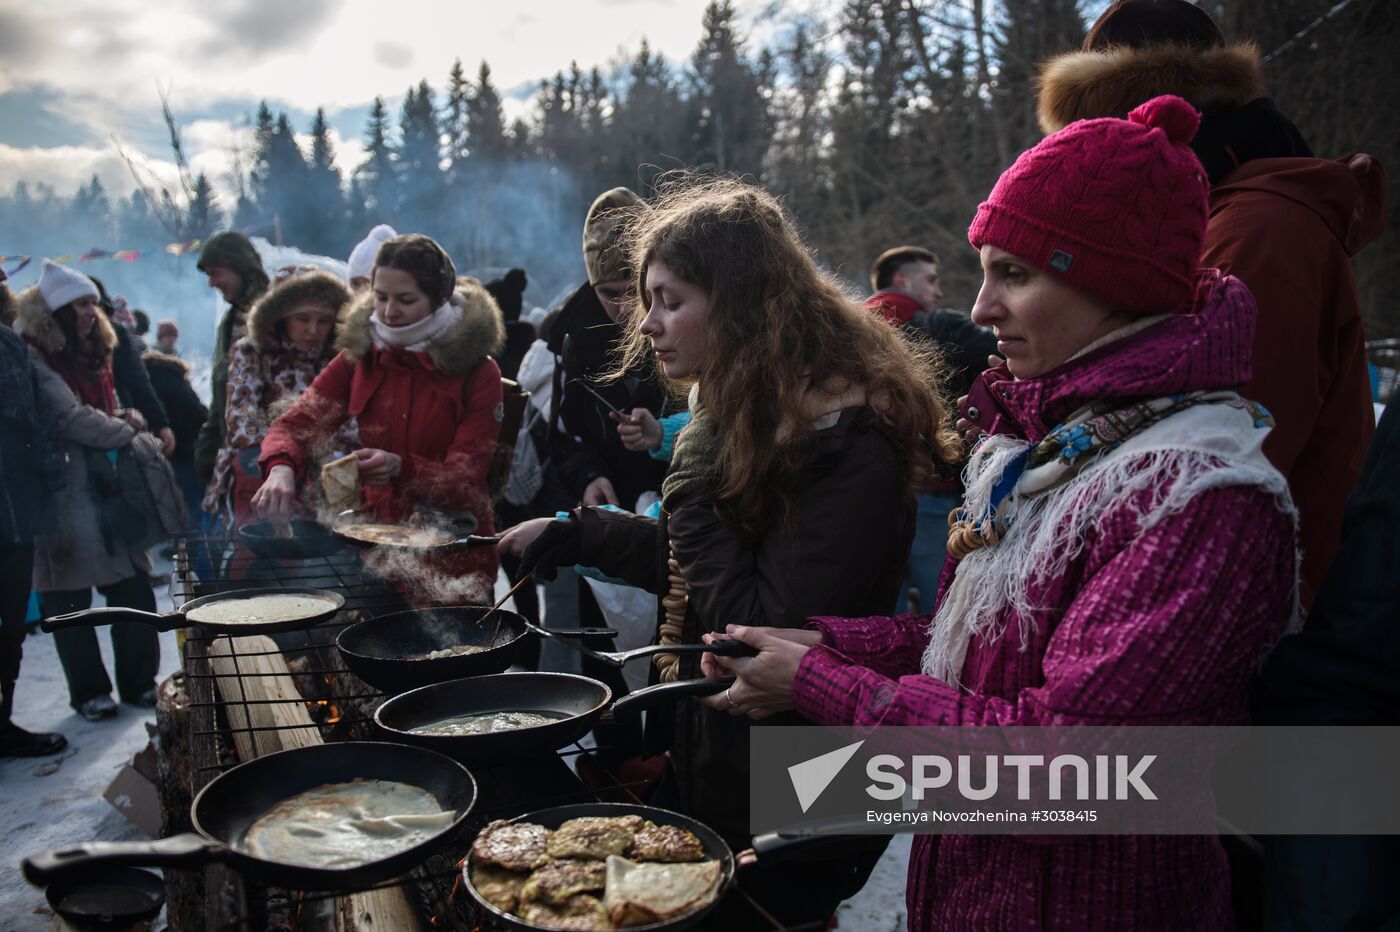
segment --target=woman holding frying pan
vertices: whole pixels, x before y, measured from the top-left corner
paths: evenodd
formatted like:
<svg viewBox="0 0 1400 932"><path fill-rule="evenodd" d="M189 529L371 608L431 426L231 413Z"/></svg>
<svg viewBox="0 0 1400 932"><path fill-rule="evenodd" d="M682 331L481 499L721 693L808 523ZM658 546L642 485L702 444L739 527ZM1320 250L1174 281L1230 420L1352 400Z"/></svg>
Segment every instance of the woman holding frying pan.
<svg viewBox="0 0 1400 932"><path fill-rule="evenodd" d="M948 408L937 391L937 364L920 356L889 327L848 297L816 264L775 199L761 189L731 180L682 180L667 187L651 210L638 216L630 234L637 290L619 371L652 353L672 388L689 387L693 419L677 438L659 520L580 506L564 520L529 521L506 533L501 546L523 554L523 570L581 563L663 595L662 639L691 644L737 620L781 628L800 627L810 614L860 606L894 609L913 532L915 492L959 454ZM738 844L749 838L747 721L693 702L678 708L669 770L655 802L680 808ZM753 894L785 924L822 921L863 885L882 844L838 858L774 866L752 878L764 891ZM695 654L658 660L663 678L692 678L700 672Z"/></svg>
<svg viewBox="0 0 1400 932"><path fill-rule="evenodd" d="M356 451L365 510L381 521L404 522L423 509L449 516L472 514L481 534L493 533L487 475L503 412L500 370L491 357L504 344L504 327L498 307L485 289L472 279L458 279L452 261L433 239L417 234L389 238L379 248L372 274L372 289L352 302L338 337L339 352L292 407L272 424L263 443L259 465L266 478L251 502L260 516L276 520L290 518L298 483L305 480L310 450L355 416L363 449ZM480 602L492 591L498 566L495 549L483 547L423 560L424 573L415 575L425 601Z"/></svg>
<svg viewBox="0 0 1400 932"><path fill-rule="evenodd" d="M995 329L1006 363L983 372L967 414L989 430L968 464L966 500L952 532L936 612L929 616L814 618L804 631L739 628L729 632L761 652L754 658L705 661L711 673L739 673L722 712L758 718L793 709L818 723L903 726L1231 725L1244 723L1249 684L1266 652L1296 614L1295 513L1285 481L1260 451L1272 419L1233 391L1249 378L1256 303L1240 280L1198 266L1207 220L1208 185L1189 144L1200 118L1185 100L1167 96L1149 100L1127 118L1078 121L1020 156L980 207L968 233L985 270L972 320ZM1034 915L1044 929L1234 929L1226 853L1215 835L1081 836L1046 845L1010 836L921 835L915 838L909 876L909 927L914 930L1002 930Z"/></svg>

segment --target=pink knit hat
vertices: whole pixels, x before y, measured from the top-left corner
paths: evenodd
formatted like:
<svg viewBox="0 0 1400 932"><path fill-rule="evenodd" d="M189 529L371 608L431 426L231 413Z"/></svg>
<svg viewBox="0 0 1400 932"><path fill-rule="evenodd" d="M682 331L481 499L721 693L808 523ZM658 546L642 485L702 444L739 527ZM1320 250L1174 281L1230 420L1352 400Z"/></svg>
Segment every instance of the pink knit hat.
<svg viewBox="0 0 1400 932"><path fill-rule="evenodd" d="M967 235L975 249L991 244L1109 303L1114 309L1145 313L1167 312L1190 299L1201 254L1208 215L1209 182L1189 143L1199 126L1200 116L1183 98L1164 94L1139 106L1124 120L1109 118L1078 121L1026 150L1000 178L986 201L980 205Z"/></svg>

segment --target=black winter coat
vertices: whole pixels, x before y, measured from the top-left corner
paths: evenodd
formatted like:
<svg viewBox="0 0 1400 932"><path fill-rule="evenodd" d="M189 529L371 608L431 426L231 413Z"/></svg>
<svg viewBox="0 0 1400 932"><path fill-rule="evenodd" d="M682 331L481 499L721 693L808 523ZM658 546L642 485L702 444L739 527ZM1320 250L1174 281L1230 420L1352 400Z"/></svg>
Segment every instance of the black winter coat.
<svg viewBox="0 0 1400 932"><path fill-rule="evenodd" d="M25 342L8 326L0 325L0 545L29 545L35 537L52 532L55 516L52 496L63 486L63 459L52 437L52 416L38 407L33 370Z"/></svg>
<svg viewBox="0 0 1400 932"><path fill-rule="evenodd" d="M658 490L668 466L642 451L629 451L623 446L606 406L580 384L580 380L621 411L643 406L659 418L665 414L666 394L649 363L615 382L602 382L602 376L614 369L613 351L622 335L619 326L610 320L591 286L585 283L567 301L551 323L547 344L556 359L552 404L557 416L550 419L549 457L562 483L577 502L588 484L601 475L611 480L623 508L634 508L639 495L648 490Z"/></svg>
<svg viewBox="0 0 1400 932"><path fill-rule="evenodd" d="M142 358L152 387L166 410L177 444L170 461L193 463L195 442L208 416L208 410L189 382L190 364L177 357L150 351Z"/></svg>
<svg viewBox="0 0 1400 932"><path fill-rule="evenodd" d="M581 563L661 595L666 588L668 544L674 547L690 595L682 641L697 644L704 633L724 630L727 624L798 628L811 616L889 614L894 610L914 533L915 502L905 491L895 452L876 416L866 408L846 409L834 426L818 432L796 501L796 519L789 530L772 529L759 540L749 540L717 518L710 498L699 495L673 502L673 511L659 522L633 515L579 508ZM682 700L677 706L671 752L685 810L736 843L747 843L749 832L748 790L749 728L766 724L803 724L794 712L756 722L716 712L694 701ZM698 656L682 654L681 679L699 677Z"/></svg>
<svg viewBox="0 0 1400 932"><path fill-rule="evenodd" d="M156 433L171 425L168 416L150 381L139 350L129 332L114 323L113 327L117 336L117 345L113 353L113 376L118 397L122 406L139 410L144 418L151 433Z"/></svg>
<svg viewBox="0 0 1400 932"><path fill-rule="evenodd" d="M1400 531L1400 403L1391 402L1380 421L1357 484L1345 510L1342 541L1309 614L1305 631L1282 639L1269 656L1253 691L1251 713L1256 723L1274 725L1400 725ZM1400 888L1393 882L1400 873L1400 839L1387 836L1283 836L1266 839L1267 927L1280 930L1400 928Z"/></svg>
<svg viewBox="0 0 1400 932"><path fill-rule="evenodd" d="M905 325L905 331L915 337L933 342L942 354L950 369L950 378L947 387L950 398L955 399L965 394L978 375L987 368L987 356L997 352L997 341L993 332L974 323L967 314L949 310L936 309L918 314Z"/></svg>

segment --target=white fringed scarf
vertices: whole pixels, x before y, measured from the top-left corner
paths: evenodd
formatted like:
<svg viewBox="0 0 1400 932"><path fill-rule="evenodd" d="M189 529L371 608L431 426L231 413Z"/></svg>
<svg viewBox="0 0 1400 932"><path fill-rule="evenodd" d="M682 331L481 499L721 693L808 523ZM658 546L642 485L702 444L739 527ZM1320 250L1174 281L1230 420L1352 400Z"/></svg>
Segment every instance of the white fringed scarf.
<svg viewBox="0 0 1400 932"><path fill-rule="evenodd" d="M1006 529L995 544L973 551L961 561L930 625L930 640L922 660L922 671L957 686L970 642L975 636L990 641L1002 636L1008 610L1018 618L1020 643L1024 650L1040 607L1029 601L1028 590L1063 575L1082 553L1088 530L1146 490L1157 492L1136 515L1141 533L1186 507L1195 496L1207 490L1235 486L1254 486L1275 497L1279 508L1298 520L1285 479L1264 457L1261 447L1268 430L1257 429L1251 412L1245 407L1219 403L1194 405L1159 421L1083 468L1069 480L1046 488L1040 469L1028 470L997 512ZM1026 440L997 435L986 440L973 454L965 470L965 510L972 515L983 515L990 507L992 490L1008 465L1032 445ZM1295 592L1294 619L1289 629L1297 628L1298 612Z"/></svg>

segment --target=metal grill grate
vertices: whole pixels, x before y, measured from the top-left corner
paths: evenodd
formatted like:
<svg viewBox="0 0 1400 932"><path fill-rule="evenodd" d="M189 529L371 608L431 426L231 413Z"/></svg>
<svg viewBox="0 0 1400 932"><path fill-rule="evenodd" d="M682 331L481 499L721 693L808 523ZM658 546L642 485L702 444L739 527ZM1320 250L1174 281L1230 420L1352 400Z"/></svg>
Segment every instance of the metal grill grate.
<svg viewBox="0 0 1400 932"><path fill-rule="evenodd" d="M347 549L333 555L297 561L262 560L237 547L216 564L204 555L223 542L192 539L180 542L171 590L178 603L204 595L244 588L311 587L337 591L345 597L345 607L331 620L303 631L271 634L285 657L304 656L296 671L307 682L322 684L320 693L287 700L250 700L242 691L243 661L269 652L240 651L229 638L233 674L216 673L209 659L212 644L227 635L207 636L195 628L185 629L184 668L190 703L190 760L192 794L196 794L218 774L240 763L233 750L233 732L244 731L256 748L257 733L281 728L232 728L215 681L238 677L244 707L261 702L303 702L314 709L333 702L354 703L383 697L346 671L334 647L335 637L347 624L410 607L392 586L363 567L357 550ZM479 789L478 800L466 824L460 851L432 858L406 876L359 892L400 887L421 905L424 924L436 929L492 930L499 927L461 889L460 867L467 841L488 822L554 806L626 797L640 804L636 784L624 782L593 759L594 770L605 775L607 785L589 788L568 764L576 756L604 750L575 744L546 757L521 763L471 768ZM276 892L258 888L220 864L205 869L205 890L217 890L233 914L223 918L234 927L310 929L323 927L328 902L343 894L292 890ZM375 737L369 716L342 714L337 721L319 723L325 741L362 740ZM784 927L742 888L742 873L729 896L739 898L753 918L742 928L793 932L818 926ZM287 920L279 922L268 915L268 900L284 903ZM333 683L342 691L324 692Z"/></svg>

